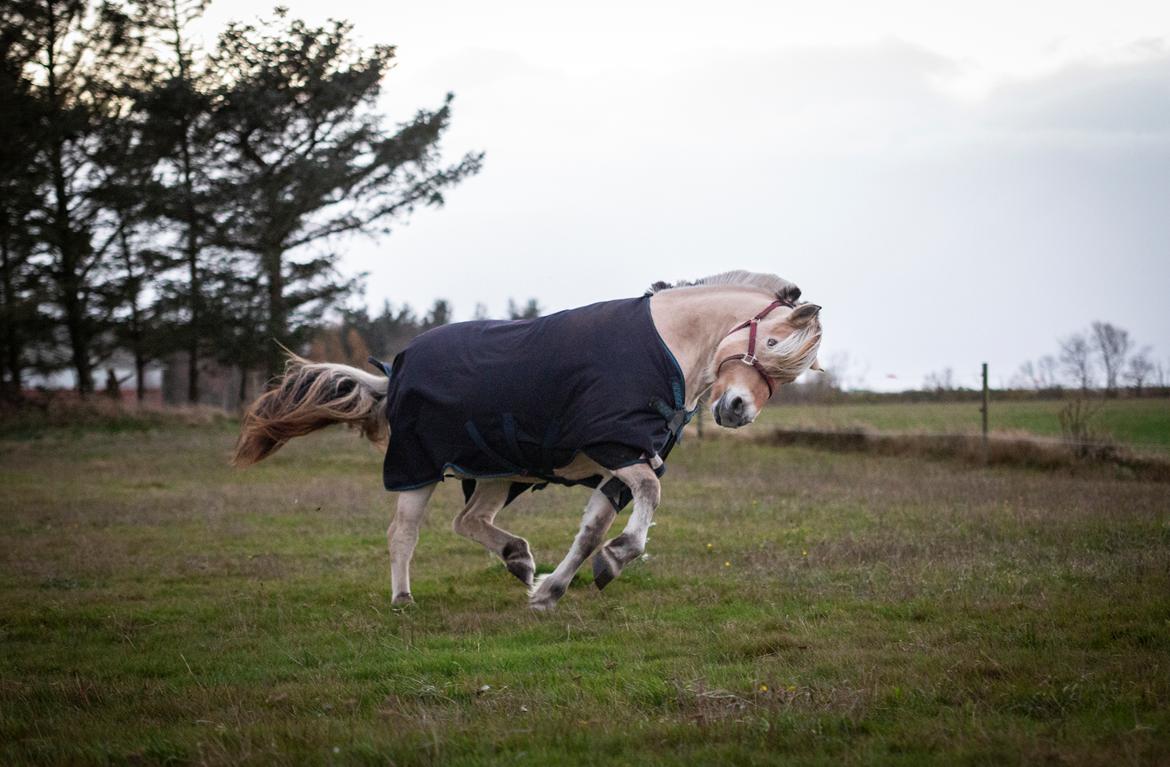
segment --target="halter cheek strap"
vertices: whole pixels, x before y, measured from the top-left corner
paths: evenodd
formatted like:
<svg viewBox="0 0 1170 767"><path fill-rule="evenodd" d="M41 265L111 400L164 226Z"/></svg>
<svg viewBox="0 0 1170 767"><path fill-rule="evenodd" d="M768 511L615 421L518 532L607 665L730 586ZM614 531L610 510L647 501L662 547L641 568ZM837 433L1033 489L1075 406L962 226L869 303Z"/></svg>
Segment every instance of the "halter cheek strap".
<svg viewBox="0 0 1170 767"><path fill-rule="evenodd" d="M780 306L791 307L795 306L790 302L778 298L770 304L752 318L738 325L728 332L727 337L745 328L749 328L749 336L748 345L745 353L728 356L721 361L716 371L716 377L726 363L733 360L738 360L753 367L766 383L769 393L769 399L774 393L774 382L755 355L758 323L774 310Z"/></svg>

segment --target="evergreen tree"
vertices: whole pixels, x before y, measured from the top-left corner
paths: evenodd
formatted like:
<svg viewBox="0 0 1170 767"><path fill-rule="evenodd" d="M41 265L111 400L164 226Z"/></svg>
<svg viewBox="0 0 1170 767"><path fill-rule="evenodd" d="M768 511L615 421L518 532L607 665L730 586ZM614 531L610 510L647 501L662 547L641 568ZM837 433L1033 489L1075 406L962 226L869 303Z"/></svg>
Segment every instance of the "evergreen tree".
<svg viewBox="0 0 1170 767"><path fill-rule="evenodd" d="M31 51L23 72L37 117L35 140L24 146L46 183L35 214L44 248L40 277L49 289L48 302L62 327L80 394L94 391L93 368L106 326L97 289L107 270L120 230L100 192L107 180L96 157L103 147L104 133L124 117L125 102L117 83L141 48L142 37L134 20L119 7L109 3L92 6L83 0L29 0L8 5L6 23L20 24Z"/></svg>
<svg viewBox="0 0 1170 767"><path fill-rule="evenodd" d="M39 335L36 308L35 280L32 271L32 257L37 247L33 215L38 208L44 177L29 149L37 140L39 106L26 73L37 45L28 37L19 3L0 2L0 103L4 117L0 122L0 396L11 401L20 398L23 386L23 371L28 365L29 348Z"/></svg>
<svg viewBox="0 0 1170 767"><path fill-rule="evenodd" d="M262 26L233 24L221 35L212 62L223 85L215 112L218 165L215 183L228 209L219 244L248 255L264 281L266 303L263 334L292 347L304 340L324 309L334 305L357 286L335 272L336 254L319 249L324 242L340 235L385 230L391 219L421 205L442 204L442 191L479 170L482 155L469 154L453 165L440 166L437 143L450 118L450 95L438 110L421 112L396 130L388 130L374 104L395 51L387 45L362 50L353 43L351 25L335 21L319 28L287 18L280 10L274 20ZM267 369L272 374L280 368L280 350L268 343Z"/></svg>
<svg viewBox="0 0 1170 767"><path fill-rule="evenodd" d="M199 359L214 331L206 326L204 307L209 240L214 229L216 204L207 170L214 166L210 154L214 139L213 104L211 93L215 88L197 56L187 31L190 24L202 15L208 4L205 0L164 0L140 5L142 23L152 31L153 44L144 63L153 85L138 94L136 107L143 124L144 147L157 165L151 197L151 214L173 225L177 237L166 244L182 263L182 274L160 286L163 303L178 330L173 339L184 349L187 357L187 400L195 403L199 398Z"/></svg>

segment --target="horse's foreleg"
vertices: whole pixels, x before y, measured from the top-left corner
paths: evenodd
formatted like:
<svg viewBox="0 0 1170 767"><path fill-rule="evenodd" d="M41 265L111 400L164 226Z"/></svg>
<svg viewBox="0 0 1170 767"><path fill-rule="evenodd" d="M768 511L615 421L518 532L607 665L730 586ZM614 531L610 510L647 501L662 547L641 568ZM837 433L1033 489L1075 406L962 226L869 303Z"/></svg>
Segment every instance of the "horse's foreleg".
<svg viewBox="0 0 1170 767"><path fill-rule="evenodd" d="M535 573L535 564L527 541L493 525L495 515L505 506L511 482L506 480L477 480L475 489L464 508L454 519L452 527L456 533L479 543L502 558L509 572L530 587Z"/></svg>
<svg viewBox="0 0 1170 767"><path fill-rule="evenodd" d="M418 531L428 502L437 485L433 484L422 488L401 492L398 497L396 514L387 531L388 547L391 561L392 605L404 605L413 602L410 590L410 563L419 535Z"/></svg>
<svg viewBox="0 0 1170 767"><path fill-rule="evenodd" d="M615 475L632 490L634 509L623 532L599 549L593 559L594 582L600 590L618 576L625 566L644 553L649 529L653 521L653 515L660 501L660 483L652 469L647 464L637 464L614 471Z"/></svg>
<svg viewBox="0 0 1170 767"><path fill-rule="evenodd" d="M602 541L617 514L606 495L599 490L594 490L584 511L581 527L566 557L552 573L539 579L529 598L530 607L537 610L551 610L564 593L577 570Z"/></svg>

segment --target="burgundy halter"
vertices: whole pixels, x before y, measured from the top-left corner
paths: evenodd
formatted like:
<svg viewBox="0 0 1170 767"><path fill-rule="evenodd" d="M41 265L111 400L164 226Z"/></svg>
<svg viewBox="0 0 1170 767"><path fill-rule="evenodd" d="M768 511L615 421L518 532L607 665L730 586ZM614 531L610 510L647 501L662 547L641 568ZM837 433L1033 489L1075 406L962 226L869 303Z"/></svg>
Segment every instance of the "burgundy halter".
<svg viewBox="0 0 1170 767"><path fill-rule="evenodd" d="M781 299L777 299L752 318L738 325L728 332L727 336L737 332L742 329L749 328L749 338L746 353L731 355L723 359L719 364L716 371L716 377L725 364L732 360L739 360L755 368L767 385L770 399L774 392L774 386L773 381L755 355L758 323L775 309L782 306L794 308L794 303Z"/></svg>

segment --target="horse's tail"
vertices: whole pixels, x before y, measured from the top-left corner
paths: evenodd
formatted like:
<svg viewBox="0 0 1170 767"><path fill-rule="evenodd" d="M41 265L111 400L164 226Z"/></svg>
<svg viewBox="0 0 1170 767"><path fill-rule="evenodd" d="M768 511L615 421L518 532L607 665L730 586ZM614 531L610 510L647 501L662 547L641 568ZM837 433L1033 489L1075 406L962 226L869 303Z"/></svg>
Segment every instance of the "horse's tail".
<svg viewBox="0 0 1170 767"><path fill-rule="evenodd" d="M256 463L276 451L291 439L336 423L344 423L357 428L372 442L383 443L389 437L385 414L388 379L347 365L332 363L314 363L289 352L284 374L272 388L259 397L246 411L232 463L241 467Z"/></svg>

